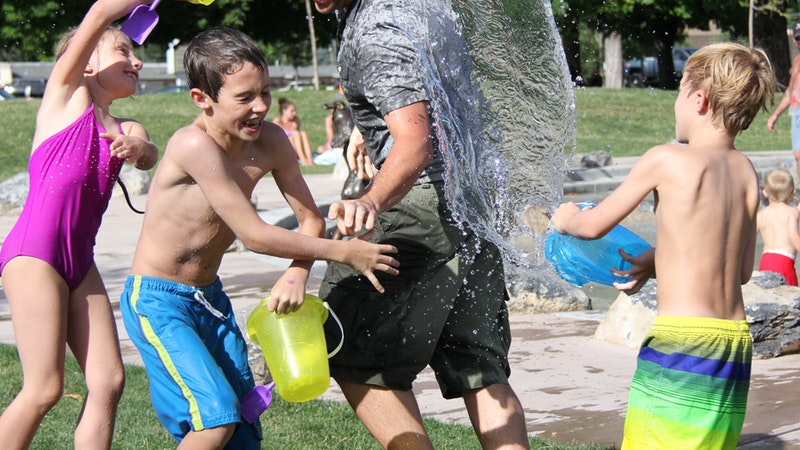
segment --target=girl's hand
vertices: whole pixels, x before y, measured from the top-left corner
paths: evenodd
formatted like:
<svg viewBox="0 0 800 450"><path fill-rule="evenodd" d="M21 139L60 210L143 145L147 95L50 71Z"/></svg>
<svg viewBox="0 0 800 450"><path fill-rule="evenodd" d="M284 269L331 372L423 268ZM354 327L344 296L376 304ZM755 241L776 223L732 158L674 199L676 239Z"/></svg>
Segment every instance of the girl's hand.
<svg viewBox="0 0 800 450"><path fill-rule="evenodd" d="M346 150L346 159L351 170L356 172L359 179L364 180L369 180L375 177L376 172L371 160L367 153L363 137L357 127L354 127L352 131L348 146Z"/></svg>
<svg viewBox="0 0 800 450"><path fill-rule="evenodd" d="M121 159L123 159L141 169L145 170L150 168L154 165L155 161L153 157L157 152L155 145L148 141L138 137L115 133L101 133L100 137L111 141L110 148L111 155Z"/></svg>

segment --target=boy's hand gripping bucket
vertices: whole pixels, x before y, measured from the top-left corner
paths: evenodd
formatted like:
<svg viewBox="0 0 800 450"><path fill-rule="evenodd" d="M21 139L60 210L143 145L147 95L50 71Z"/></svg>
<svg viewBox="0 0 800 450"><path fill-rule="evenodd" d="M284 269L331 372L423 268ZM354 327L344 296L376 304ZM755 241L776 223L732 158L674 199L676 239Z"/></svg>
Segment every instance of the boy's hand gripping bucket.
<svg viewBox="0 0 800 450"><path fill-rule="evenodd" d="M303 304L299 310L286 314L277 314L268 310L267 305L269 297L264 297L247 319L247 332L253 342L261 348L271 375L278 391L283 399L290 402L304 402L314 399L326 391L330 383L330 376L328 358L337 353L343 344L343 331L339 319L320 298L307 294ZM342 340L332 354L328 354L322 325L331 313L342 331Z"/></svg>

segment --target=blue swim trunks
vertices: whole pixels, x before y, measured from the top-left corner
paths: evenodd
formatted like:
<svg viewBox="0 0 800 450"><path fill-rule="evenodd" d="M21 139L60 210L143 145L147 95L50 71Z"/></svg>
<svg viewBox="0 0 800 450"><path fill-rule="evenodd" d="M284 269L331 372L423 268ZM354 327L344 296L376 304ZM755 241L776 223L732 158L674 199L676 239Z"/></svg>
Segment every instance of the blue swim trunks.
<svg viewBox="0 0 800 450"><path fill-rule="evenodd" d="M259 420L250 425L240 417L239 402L255 385L248 363L246 343L235 321L231 304L218 279L210 286L196 288L175 282L151 277L129 276L121 297L120 306L126 331L142 356L149 379L153 406L160 421L179 443L189 431L198 431L234 423L239 423L235 433L225 448L230 449L259 449L262 436Z"/></svg>

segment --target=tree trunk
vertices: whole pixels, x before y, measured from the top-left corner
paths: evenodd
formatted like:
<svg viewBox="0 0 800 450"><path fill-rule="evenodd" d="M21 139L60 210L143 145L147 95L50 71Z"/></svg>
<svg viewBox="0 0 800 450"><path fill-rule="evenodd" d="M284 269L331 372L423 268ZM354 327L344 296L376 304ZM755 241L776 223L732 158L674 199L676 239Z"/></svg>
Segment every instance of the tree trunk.
<svg viewBox="0 0 800 450"><path fill-rule="evenodd" d="M679 82L678 78L675 72L672 50L674 46L675 42L676 29L673 27L665 26L660 34L661 38L657 48L659 87L666 90L673 90L678 88Z"/></svg>
<svg viewBox="0 0 800 450"><path fill-rule="evenodd" d="M764 10L759 12L757 8L753 22L753 38L754 46L761 48L766 52L770 59L775 72L780 91L784 91L789 81L791 65L791 58L789 46L789 37L787 37L787 23L785 17L781 14L776 12Z"/></svg>
<svg viewBox="0 0 800 450"><path fill-rule="evenodd" d="M317 50L315 29L313 19L313 14L310 0L305 0L305 4L308 23L311 44L311 48L313 68L313 75L312 82L315 90L319 90L319 68Z"/></svg>
<svg viewBox="0 0 800 450"><path fill-rule="evenodd" d="M577 20L571 20L571 16L566 16L564 21L560 21L560 29L562 37L562 43L564 50L566 60L572 81L577 85L583 85L585 80L582 79L581 72L581 54L579 38L579 28Z"/></svg>
<svg viewBox="0 0 800 450"><path fill-rule="evenodd" d="M603 87L608 88L622 88L623 84L623 68L622 45L621 35L615 32L613 32L603 37L604 70Z"/></svg>

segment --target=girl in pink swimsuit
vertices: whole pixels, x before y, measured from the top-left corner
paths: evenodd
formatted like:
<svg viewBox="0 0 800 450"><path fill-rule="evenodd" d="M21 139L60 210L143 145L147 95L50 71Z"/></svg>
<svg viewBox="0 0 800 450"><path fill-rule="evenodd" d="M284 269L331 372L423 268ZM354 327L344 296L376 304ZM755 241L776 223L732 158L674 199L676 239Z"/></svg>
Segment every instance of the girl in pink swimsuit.
<svg viewBox="0 0 800 450"><path fill-rule="evenodd" d="M66 35L59 45L54 66L39 108L29 167L30 189L23 211L0 249L0 275L9 304L24 377L22 389L0 417L0 440L5 448L28 448L44 416L62 397L66 344L70 347L85 376L88 391L75 431L74 448L110 448L114 428L116 409L124 385L124 373L113 312L104 285L94 262L94 241L123 161L127 160L140 169L149 169L156 163L157 151L141 124L133 120L113 118L108 111L113 100L130 96L136 92L141 61L135 56L130 39L109 25L128 14L140 0L98 0L89 10L80 26Z"/></svg>

